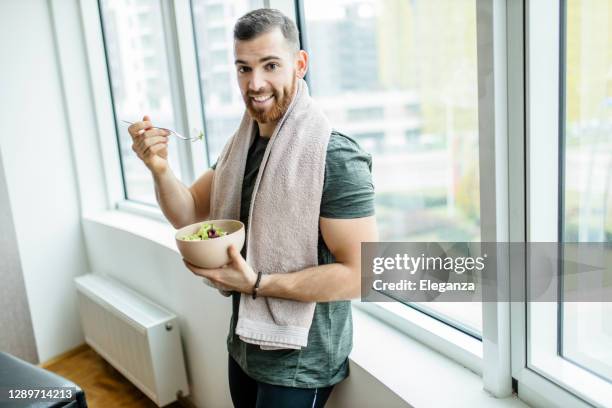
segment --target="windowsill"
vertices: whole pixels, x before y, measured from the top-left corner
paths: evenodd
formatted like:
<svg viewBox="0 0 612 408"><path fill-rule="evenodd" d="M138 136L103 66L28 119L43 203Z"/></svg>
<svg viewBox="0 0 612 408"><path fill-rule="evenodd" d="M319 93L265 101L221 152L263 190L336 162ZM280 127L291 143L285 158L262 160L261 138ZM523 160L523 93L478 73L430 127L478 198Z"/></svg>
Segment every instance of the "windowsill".
<svg viewBox="0 0 612 408"><path fill-rule="evenodd" d="M108 210L89 215L84 215L84 219L88 221L95 222L108 227L119 229L140 237L157 243L162 246L179 253L174 237L176 231L171 224L153 218L147 215L137 215L133 213L122 210Z"/></svg>
<svg viewBox="0 0 612 408"><path fill-rule="evenodd" d="M484 390L481 377L463 366L374 317L361 309L353 307L354 346L350 356L351 361L361 367L401 398L414 407L438 406L469 407L527 407L515 396L502 399L495 398Z"/></svg>
<svg viewBox="0 0 612 408"><path fill-rule="evenodd" d="M431 406L434 398L437 406L504 407L526 407L516 397L496 399L483 390L481 377L450 358L439 353L397 329L390 326L369 314L360 307L353 307L354 345L349 358L353 363L358 365L409 404L416 407ZM84 216L85 220L121 230L156 243L178 253L174 239L175 229L168 223L146 216L119 210L112 210Z"/></svg>

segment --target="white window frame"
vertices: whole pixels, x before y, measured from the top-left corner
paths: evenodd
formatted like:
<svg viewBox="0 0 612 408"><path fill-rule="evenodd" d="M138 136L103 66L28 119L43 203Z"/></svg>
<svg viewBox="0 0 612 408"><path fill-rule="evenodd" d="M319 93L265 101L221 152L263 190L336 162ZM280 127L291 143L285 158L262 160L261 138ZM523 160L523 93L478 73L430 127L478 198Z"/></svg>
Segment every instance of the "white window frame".
<svg viewBox="0 0 612 408"><path fill-rule="evenodd" d="M162 1L162 6L165 29L166 48L168 53L173 105L179 107L176 112L177 130L185 135L193 134L192 129L197 129L204 132L203 144L197 143L181 143L177 144L181 168L182 182L190 186L210 165L207 154L206 135L206 129L204 121L204 112L198 74L197 58L193 22L191 15L191 5L189 0L176 0L172 2ZM167 220L158 206L149 205L127 200L119 200L115 207L120 210L166 222Z"/></svg>
<svg viewBox="0 0 612 408"><path fill-rule="evenodd" d="M117 133L113 111L113 103L111 94L104 48L100 13L97 0L82 0L80 4L86 52L90 73L89 81L92 87L95 116L95 125L99 140L99 145L104 169L108 208L117 208L117 203L124 200L125 191L122 180L122 171L120 161L120 154L118 142L115 137ZM114 135L115 143L107 143L102 135Z"/></svg>
<svg viewBox="0 0 612 408"><path fill-rule="evenodd" d="M559 199L559 139L561 88L564 84L560 72L566 61L561 61L563 50L561 15L565 2L557 0L527 0L525 18L527 42L526 59L526 147L526 204L525 224L528 242L558 242ZM612 400L612 385L601 378L558 355L558 302L514 302L512 306L512 358L513 376L518 380L518 397L536 406L570 406L574 407L607 406Z"/></svg>
<svg viewBox="0 0 612 408"><path fill-rule="evenodd" d="M508 43L510 39L507 29L518 22L511 19L515 16L506 8L512 5L504 0L477 0L478 81L479 97L479 142L480 178L481 242L509 242L510 237L509 202L510 197L509 168L509 143L510 137L508 125L508 73L515 67L510 65L517 62L508 58ZM485 389L497 397L505 397L512 394L512 386L510 356L510 305L506 300L496 302L483 302L483 384ZM509 294L509 274L510 268L508 254L501 250L496 254L497 293Z"/></svg>
<svg viewBox="0 0 612 408"><path fill-rule="evenodd" d="M509 152L518 147L511 144L509 134L522 138L523 128L509 125L508 116L511 102L516 104L517 95L510 93L508 85L508 72L518 66L522 69L521 61L510 58L513 53L522 53L522 42L516 42L516 23L520 23L517 29L522 30L522 16L517 16L517 2L501 0L476 0L477 23L479 110L479 158L480 174L481 242L509 242L511 232L509 218L513 209L510 205L511 189L517 188L509 177L510 170ZM509 397L512 393L512 384L510 358L510 302L482 302L483 320L482 342L447 324L438 321L414 309L396 303L384 304L354 303L358 306L482 376L485 389L498 398ZM498 290L509 294L509 259L500 253L497 257Z"/></svg>
<svg viewBox="0 0 612 408"><path fill-rule="evenodd" d="M106 59L104 47L100 12L97 0L81 0L81 15L86 42L86 50L90 71L90 80L95 103L96 123L106 178L107 201L108 207L127 211L167 222L160 209L155 206L140 203L124 198L127 187L123 185L118 143L107 143L103 135L117 135ZM164 31L164 39L168 56L168 64L174 113L178 131L184 134L192 134L191 129L205 129L201 102L190 6L189 0L176 0L172 2L160 1ZM177 143L182 182L189 185L195 181L196 175L201 173L209 166L205 150L199 148L199 144Z"/></svg>

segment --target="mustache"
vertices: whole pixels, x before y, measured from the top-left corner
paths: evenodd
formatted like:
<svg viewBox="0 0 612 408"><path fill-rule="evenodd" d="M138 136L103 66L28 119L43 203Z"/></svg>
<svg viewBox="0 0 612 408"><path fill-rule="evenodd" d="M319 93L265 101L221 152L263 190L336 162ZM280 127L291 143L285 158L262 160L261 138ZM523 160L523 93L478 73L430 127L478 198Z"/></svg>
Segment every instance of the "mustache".
<svg viewBox="0 0 612 408"><path fill-rule="evenodd" d="M249 97L254 97L266 95L272 94L274 97L276 94L277 93L273 90L267 92L247 93L248 98Z"/></svg>

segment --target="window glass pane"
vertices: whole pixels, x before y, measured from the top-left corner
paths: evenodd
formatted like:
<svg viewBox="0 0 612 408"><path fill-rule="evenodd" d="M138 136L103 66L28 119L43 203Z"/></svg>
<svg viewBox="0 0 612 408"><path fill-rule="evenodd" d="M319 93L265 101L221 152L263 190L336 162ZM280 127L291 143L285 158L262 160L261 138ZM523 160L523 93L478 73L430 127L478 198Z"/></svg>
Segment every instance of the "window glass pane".
<svg viewBox="0 0 612 408"><path fill-rule="evenodd" d="M480 241L477 68L476 49L476 6L474 0L309 0L304 2L310 62L311 91L328 115L334 128L356 139L373 157L373 174L376 191L376 210L381 240L394 241ZM476 332L481 332L481 303L431 303L421 305L463 325Z"/></svg>
<svg viewBox="0 0 612 408"><path fill-rule="evenodd" d="M227 140L231 137L238 127L245 108L237 83L234 65L233 40L233 27L237 19L250 10L263 7L263 0L193 0L192 5L199 71L200 82L204 103L204 112L206 127L208 155L211 166L215 162Z"/></svg>
<svg viewBox="0 0 612 408"><path fill-rule="evenodd" d="M132 150L132 140L127 130L128 126L120 120L141 121L144 114L148 114L156 126L176 128L175 115L170 89L170 81L162 20L162 14L159 0L141 0L136 2L125 0L100 0L100 9L102 16L104 39L116 121L119 127L119 145L127 199L157 205L151 173ZM168 150L168 158L174 173L180 178L176 138L170 136Z"/></svg>
<svg viewBox="0 0 612 408"><path fill-rule="evenodd" d="M612 4L608 1L568 0L566 4L565 105L563 167L564 180L563 191L563 241L568 242L612 242ZM612 303L576 303L563 303L562 325L563 329L562 355L566 358L612 381ZM601 283L610 285L610 281Z"/></svg>

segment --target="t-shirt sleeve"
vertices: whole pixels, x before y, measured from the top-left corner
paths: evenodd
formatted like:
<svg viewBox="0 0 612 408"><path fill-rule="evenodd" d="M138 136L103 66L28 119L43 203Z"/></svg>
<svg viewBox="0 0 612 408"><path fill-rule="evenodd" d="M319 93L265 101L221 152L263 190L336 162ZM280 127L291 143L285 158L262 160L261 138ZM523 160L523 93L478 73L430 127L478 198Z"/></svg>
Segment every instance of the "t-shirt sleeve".
<svg viewBox="0 0 612 408"><path fill-rule="evenodd" d="M372 167L371 155L362 149L356 141L340 133L333 131L328 144L324 182L320 213L320 217L342 219L366 217L374 215L374 201L375 197L371 171Z"/></svg>

